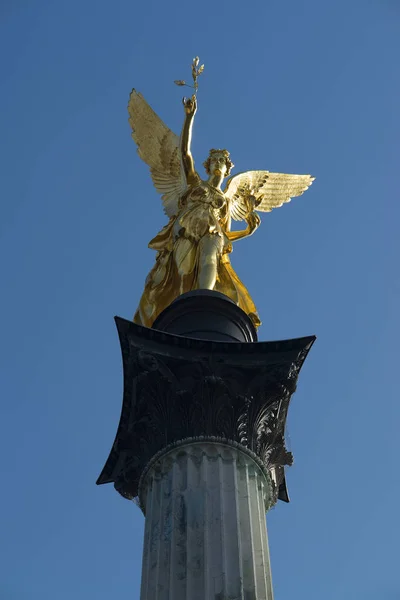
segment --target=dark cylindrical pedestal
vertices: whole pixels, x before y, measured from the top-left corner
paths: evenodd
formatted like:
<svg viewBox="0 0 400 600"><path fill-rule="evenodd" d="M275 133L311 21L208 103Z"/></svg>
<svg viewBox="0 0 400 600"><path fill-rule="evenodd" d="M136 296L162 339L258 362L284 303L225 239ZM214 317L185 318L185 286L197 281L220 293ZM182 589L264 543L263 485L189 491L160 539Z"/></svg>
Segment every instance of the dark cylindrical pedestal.
<svg viewBox="0 0 400 600"><path fill-rule="evenodd" d="M218 292L200 289L181 295L158 316L153 325L153 329L160 330L177 335L193 338L217 341L246 342L257 342L257 332L250 318L233 302L226 296Z"/></svg>

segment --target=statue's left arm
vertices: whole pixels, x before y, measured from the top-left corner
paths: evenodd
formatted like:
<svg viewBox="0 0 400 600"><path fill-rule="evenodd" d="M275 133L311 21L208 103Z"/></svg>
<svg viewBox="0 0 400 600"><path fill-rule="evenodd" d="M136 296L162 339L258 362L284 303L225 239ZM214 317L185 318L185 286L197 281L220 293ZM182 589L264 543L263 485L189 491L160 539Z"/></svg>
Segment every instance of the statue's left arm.
<svg viewBox="0 0 400 600"><path fill-rule="evenodd" d="M261 222L261 220L258 214L253 212L247 216L246 220L247 224L247 228L245 230L235 231L227 231L226 235L230 242L234 242L249 236L253 234L259 226Z"/></svg>

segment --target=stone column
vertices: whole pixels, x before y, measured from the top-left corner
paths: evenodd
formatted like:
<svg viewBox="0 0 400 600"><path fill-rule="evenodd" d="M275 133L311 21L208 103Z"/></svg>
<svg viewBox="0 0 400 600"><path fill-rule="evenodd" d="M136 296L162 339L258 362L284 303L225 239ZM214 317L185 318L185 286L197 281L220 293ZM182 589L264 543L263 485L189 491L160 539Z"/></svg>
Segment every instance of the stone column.
<svg viewBox="0 0 400 600"><path fill-rule="evenodd" d="M141 591L140 600L273 600L269 554L265 515L273 500L273 485L270 477L255 455L239 445L204 439L181 444L162 452L150 462L142 477L140 488L140 501L146 517Z"/></svg>

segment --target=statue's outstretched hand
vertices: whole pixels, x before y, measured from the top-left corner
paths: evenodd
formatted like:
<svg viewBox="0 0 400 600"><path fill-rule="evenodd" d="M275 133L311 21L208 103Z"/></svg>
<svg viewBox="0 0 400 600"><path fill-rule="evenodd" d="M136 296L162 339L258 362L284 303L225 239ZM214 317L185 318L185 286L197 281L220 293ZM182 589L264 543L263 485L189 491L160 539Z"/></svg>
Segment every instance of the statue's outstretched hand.
<svg viewBox="0 0 400 600"><path fill-rule="evenodd" d="M193 94L191 98L186 98L184 97L182 101L184 106L185 113L189 116L194 116L197 110L197 100L195 95Z"/></svg>
<svg viewBox="0 0 400 600"><path fill-rule="evenodd" d="M254 233L254 232L259 226L261 222L261 220L259 216L256 212L252 212L247 216L246 221L249 227L250 233Z"/></svg>

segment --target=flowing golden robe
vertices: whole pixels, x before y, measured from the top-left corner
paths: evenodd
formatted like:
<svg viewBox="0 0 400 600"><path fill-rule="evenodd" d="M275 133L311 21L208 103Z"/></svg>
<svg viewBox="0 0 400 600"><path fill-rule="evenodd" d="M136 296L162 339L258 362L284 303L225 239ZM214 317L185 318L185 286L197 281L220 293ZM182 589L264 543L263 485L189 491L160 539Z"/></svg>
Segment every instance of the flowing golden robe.
<svg viewBox="0 0 400 600"><path fill-rule="evenodd" d="M226 295L249 315L255 325L259 327L260 323L257 311L248 291L231 266L229 254L232 250L232 245L228 238L230 220L229 201L223 193L206 182L199 180L198 185L192 185L180 200L178 214L170 219L169 223L150 241L149 247L157 251L156 263L146 279L145 288L133 321L150 328L159 314L177 297L176 290L179 289L181 294L198 289L198 275L200 267L202 240L215 241L215 252L217 252L217 278L214 290Z"/></svg>

